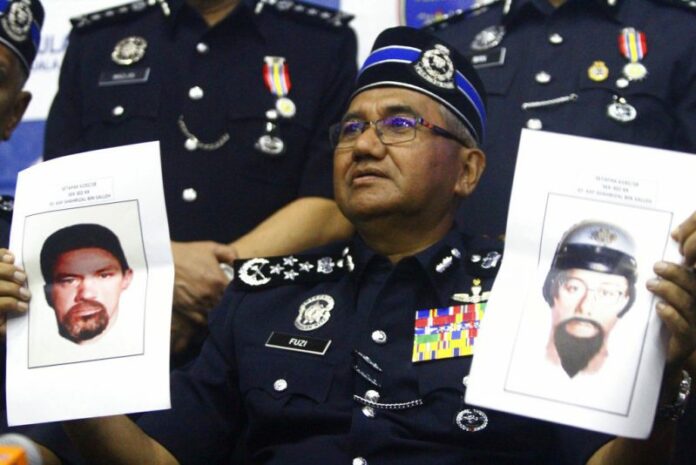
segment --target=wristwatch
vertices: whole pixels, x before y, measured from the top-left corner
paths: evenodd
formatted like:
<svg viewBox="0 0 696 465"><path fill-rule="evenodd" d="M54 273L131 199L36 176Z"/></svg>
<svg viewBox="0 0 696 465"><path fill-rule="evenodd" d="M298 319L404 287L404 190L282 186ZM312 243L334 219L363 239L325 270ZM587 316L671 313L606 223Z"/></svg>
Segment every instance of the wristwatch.
<svg viewBox="0 0 696 465"><path fill-rule="evenodd" d="M684 414L691 389L692 378L687 371L682 370L682 379L679 386L679 390L676 398L674 402L670 404L665 404L658 406L656 417L676 421L680 419Z"/></svg>

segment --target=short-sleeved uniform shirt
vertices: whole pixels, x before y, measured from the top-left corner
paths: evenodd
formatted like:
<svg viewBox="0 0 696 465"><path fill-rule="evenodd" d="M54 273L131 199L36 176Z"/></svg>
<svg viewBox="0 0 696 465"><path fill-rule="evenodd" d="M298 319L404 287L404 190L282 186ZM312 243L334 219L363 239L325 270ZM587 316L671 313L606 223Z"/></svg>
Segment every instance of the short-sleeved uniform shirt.
<svg viewBox="0 0 696 465"><path fill-rule="evenodd" d="M450 19L434 26L435 33L470 57L485 85L488 102L488 120L484 150L487 156L487 169L476 191L463 205L458 219L470 229L496 235L504 233L521 128L531 128L627 143L696 153L696 9L680 8L677 0L568 0L556 10L546 0L511 0L509 12L504 13L504 1ZM632 44L642 43L641 51L633 47L634 55L625 56L619 43L624 41L623 31L632 28L635 34ZM640 63L648 73L634 72L634 81L626 78L624 68L631 60Z"/></svg>
<svg viewBox="0 0 696 465"><path fill-rule="evenodd" d="M258 290L229 290L212 318L211 335L196 363L186 372L178 372L172 377L173 410L146 414L138 421L142 428L175 455L182 464L233 464L235 445L241 444L243 463L254 464L456 464L583 464L608 437L554 424L472 407L464 402L465 384L471 361L463 346L435 355L426 350L413 351L415 338L429 324L458 307L468 315L454 324L468 343L474 341L482 304L454 302L453 294L484 295L490 288L500 257L498 243L472 239L454 230L432 247L394 265L356 238L341 254L342 244L307 256L248 262L240 268L236 280L242 279ZM315 280L303 278L314 272L316 277L342 267L333 277ZM463 341L450 334L454 344Z"/></svg>
<svg viewBox="0 0 696 465"><path fill-rule="evenodd" d="M278 209L302 196L332 197L332 152L328 138L328 125L341 119L356 73L356 38L341 12L312 8L299 2L280 2L255 10L256 1L243 1L227 18L211 28L184 0L169 0L166 16L159 1L134 13L120 14L134 6L114 7L109 15L88 15L75 25L61 70L60 87L48 117L45 150L45 159L83 151L154 140L160 140L166 203L172 239L230 241L246 233ZM281 140L285 151L276 155L257 149L257 143L265 134ZM207 149L188 150L186 141L195 137ZM266 81L264 65L282 62L282 67L269 66L273 77ZM279 112L275 106L282 97L291 100ZM269 110L277 112L275 119L269 117Z"/></svg>

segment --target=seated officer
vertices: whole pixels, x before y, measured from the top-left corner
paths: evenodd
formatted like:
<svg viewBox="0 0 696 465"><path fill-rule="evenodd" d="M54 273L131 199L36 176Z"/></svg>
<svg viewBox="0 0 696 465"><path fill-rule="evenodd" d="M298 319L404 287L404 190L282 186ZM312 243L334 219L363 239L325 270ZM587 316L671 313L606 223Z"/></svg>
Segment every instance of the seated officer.
<svg viewBox="0 0 696 465"><path fill-rule="evenodd" d="M663 463L671 424L660 419L655 425L655 439L645 442L615 439L580 430L468 406L464 399L472 347L460 344L459 350L439 353L426 363L414 348L424 311L451 306L454 292L476 288L489 291L500 257L496 244L462 235L453 226L459 200L473 192L485 166L485 155L477 148L485 128L483 89L474 71L455 50L424 32L402 27L382 32L363 68L347 114L332 132L335 147L334 182L337 203L359 232L353 241L304 255L253 259L237 264L234 286L211 316L210 336L196 362L186 371L173 374L173 409L145 414L135 424L125 416L74 421L63 425L92 463L157 464L227 464L239 453L244 464L444 464L463 463L520 464L571 463L612 464ZM685 355L694 349L696 284L690 271L673 263L655 266L661 280L649 286L665 302L658 311L672 334L663 397L672 399ZM683 246L687 264L696 261L696 214L674 236ZM18 297L18 286L9 284L13 269L8 260L0 269L6 295ZM451 308L476 317L480 303Z"/></svg>
<svg viewBox="0 0 696 465"><path fill-rule="evenodd" d="M44 16L44 11L40 0L0 1L0 68L2 79L0 79L0 140L5 141L9 140L14 130L19 123L31 99L31 93L22 89L28 78L33 61L36 56L40 43L40 34ZM0 247L6 247L9 242L9 232L13 207L13 201L11 197L0 195ZM4 163L0 158L0 164Z"/></svg>

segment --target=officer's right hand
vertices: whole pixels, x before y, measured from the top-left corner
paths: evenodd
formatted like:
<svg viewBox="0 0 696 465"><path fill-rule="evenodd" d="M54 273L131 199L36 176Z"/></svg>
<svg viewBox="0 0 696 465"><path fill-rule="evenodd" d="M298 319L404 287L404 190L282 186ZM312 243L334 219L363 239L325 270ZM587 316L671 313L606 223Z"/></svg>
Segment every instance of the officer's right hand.
<svg viewBox="0 0 696 465"><path fill-rule="evenodd" d="M26 282L26 275L21 268L14 266L14 255L7 249L0 248L0 340L4 340L6 328L6 320L8 316L23 314L28 310L28 303L31 297L30 291L24 287Z"/></svg>

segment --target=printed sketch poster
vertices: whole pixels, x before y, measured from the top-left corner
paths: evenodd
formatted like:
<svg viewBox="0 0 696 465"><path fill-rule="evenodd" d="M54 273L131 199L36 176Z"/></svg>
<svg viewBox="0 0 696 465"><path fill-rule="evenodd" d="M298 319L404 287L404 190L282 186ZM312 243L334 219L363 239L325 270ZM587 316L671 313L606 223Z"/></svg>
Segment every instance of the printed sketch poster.
<svg viewBox="0 0 696 465"><path fill-rule="evenodd" d="M9 425L15 425L127 413L170 407L168 367L170 310L172 302L173 269L160 169L159 144L154 142L73 155L38 164L20 173L11 234L11 249L26 272L32 297L27 315L8 321L7 396Z"/></svg>
<svg viewBox="0 0 696 465"><path fill-rule="evenodd" d="M655 276L651 268L660 259L680 263L677 245L670 237L670 231L693 212L696 189L689 173L696 173L696 156L668 151L552 133L523 130L513 186L503 262L489 300L476 349L466 395L466 403L627 437L646 438L652 427L663 370L667 335L654 309L657 299L644 287L647 280Z"/></svg>

